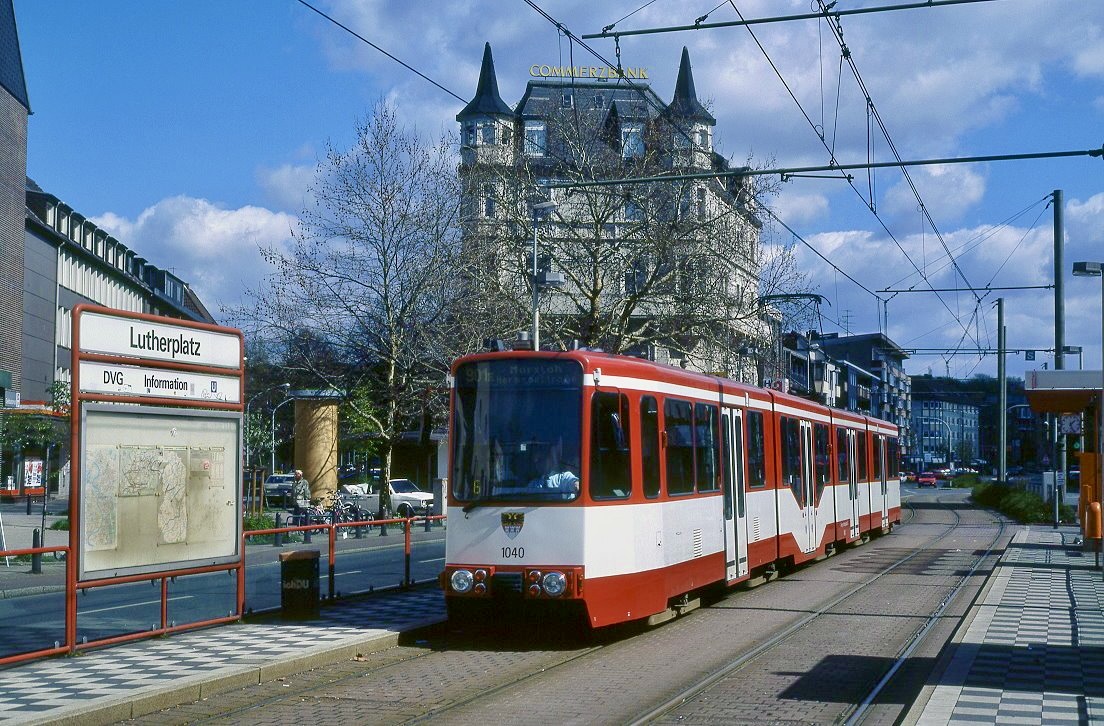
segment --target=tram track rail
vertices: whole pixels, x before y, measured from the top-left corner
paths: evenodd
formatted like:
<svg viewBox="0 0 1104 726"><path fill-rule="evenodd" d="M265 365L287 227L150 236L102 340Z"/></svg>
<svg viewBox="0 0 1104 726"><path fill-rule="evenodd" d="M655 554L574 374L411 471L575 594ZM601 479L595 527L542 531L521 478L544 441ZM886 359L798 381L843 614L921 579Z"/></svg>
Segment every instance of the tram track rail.
<svg viewBox="0 0 1104 726"><path fill-rule="evenodd" d="M628 722L634 725L650 723L669 714L707 692L717 684L770 653L821 618L835 611L840 605L862 593L886 576L901 568L958 531L962 525L962 515L955 509L948 507L955 520L941 533L907 555L898 559L878 572L853 586L732 661L682 689L677 693ZM924 639L967 582L975 575L978 568L992 555L993 549L1003 536L1006 525L1005 520L997 518L992 521L999 529L969 570L943 599L922 625L898 652L890 668L861 702L843 713L841 720L849 725L859 723L882 691L915 649ZM910 500L906 506L910 514L909 523L918 516ZM947 505L946 499L937 499L937 503Z"/></svg>
<svg viewBox="0 0 1104 726"><path fill-rule="evenodd" d="M907 660L930 636L940 618L948 628L947 611L994 550L1005 530L1005 523L982 510L958 509L949 492L926 511L908 500L902 510L903 524L916 527L897 531L910 540L905 555L886 540L839 553L827 561L793 571L793 587L801 587L805 573L821 582L831 580L832 561L839 572L862 573L860 580L824 594L824 604L810 604L803 612L782 605L779 614L793 610L799 620L778 622L779 631L764 631L765 642L751 638L710 660L715 671L697 670L693 684L656 679L622 690L625 696L603 701L602 690L610 681L623 684L649 662L668 664L666 650L684 638L679 628L712 632L709 622L697 620L713 609L708 604L698 612L659 627L620 626L587 644L566 636L549 640L513 632L487 634L437 628L415 635L397 650L382 651L283 681L278 694L263 685L211 718L190 716L186 722L253 722L257 719L324 722L344 713L360 723L483 723L487 713L510 714L519 702L565 721L578 720L580 712L608 722L635 723L693 718L693 710L711 699L716 703L732 685L725 677L753 678L764 668L778 669L785 652L808 647L797 634L840 627L834 617L847 617L864 593L873 600L881 597L874 583L897 587L887 575L908 576L911 569L929 567L925 558L955 574L940 584L938 607L908 613L911 635L903 630L886 646L884 671L867 673L850 694L851 705L836 700L832 714L806 720L860 724L870 714L882 714L878 698L883 689L895 690L913 670L905 667L902 680L894 678ZM715 613L772 606L774 585L724 597ZM791 659L783 667L798 676L815 668L813 661ZM940 548L956 532L977 543L957 551L954 541ZM607 683L579 700L589 683ZM994 537L971 529L997 527ZM419 682L436 684L429 694ZM709 637L699 633L694 642L707 642ZM782 700L793 710L795 700Z"/></svg>

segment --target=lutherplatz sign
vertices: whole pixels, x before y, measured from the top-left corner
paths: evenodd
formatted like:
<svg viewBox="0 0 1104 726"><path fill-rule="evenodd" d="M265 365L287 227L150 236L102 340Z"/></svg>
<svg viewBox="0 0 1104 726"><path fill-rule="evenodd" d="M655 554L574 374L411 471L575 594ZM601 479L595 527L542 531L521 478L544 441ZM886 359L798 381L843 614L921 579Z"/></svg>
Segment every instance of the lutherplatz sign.
<svg viewBox="0 0 1104 726"><path fill-rule="evenodd" d="M78 346L81 352L169 362L176 364L187 364L237 369L241 367L241 339L237 335L125 317L118 317L86 311L80 318Z"/></svg>

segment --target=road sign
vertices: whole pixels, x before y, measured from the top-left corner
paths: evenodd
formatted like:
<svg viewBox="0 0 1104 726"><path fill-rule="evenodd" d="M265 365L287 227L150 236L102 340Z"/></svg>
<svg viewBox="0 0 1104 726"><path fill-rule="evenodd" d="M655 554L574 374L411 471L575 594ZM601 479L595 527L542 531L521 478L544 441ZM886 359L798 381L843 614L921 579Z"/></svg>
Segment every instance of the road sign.
<svg viewBox="0 0 1104 726"><path fill-rule="evenodd" d="M1025 350L1025 361L1035 361L1035 355L1036 351L1032 350Z"/></svg>

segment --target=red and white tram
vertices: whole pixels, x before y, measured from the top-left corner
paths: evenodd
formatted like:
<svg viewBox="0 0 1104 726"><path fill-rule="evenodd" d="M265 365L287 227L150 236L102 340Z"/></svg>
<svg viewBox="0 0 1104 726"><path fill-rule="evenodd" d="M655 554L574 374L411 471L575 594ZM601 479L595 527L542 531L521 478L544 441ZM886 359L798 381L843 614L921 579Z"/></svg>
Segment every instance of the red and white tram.
<svg viewBox="0 0 1104 726"><path fill-rule="evenodd" d="M897 428L890 423L823 406L798 397L636 359L589 351L543 352L516 351L465 356L453 364L450 481L445 567L441 579L451 617L493 618L510 609L536 614L576 610L593 628L646 617L657 623L689 604L697 591L711 585L731 585L770 573L780 564L800 564L900 523Z"/></svg>

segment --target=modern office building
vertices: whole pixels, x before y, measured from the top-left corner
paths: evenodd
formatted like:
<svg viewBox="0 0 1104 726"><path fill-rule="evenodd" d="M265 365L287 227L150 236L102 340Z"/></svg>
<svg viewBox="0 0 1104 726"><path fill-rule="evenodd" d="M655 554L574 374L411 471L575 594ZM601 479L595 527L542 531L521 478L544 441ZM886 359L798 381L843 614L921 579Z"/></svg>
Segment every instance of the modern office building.
<svg viewBox="0 0 1104 726"><path fill-rule="evenodd" d="M683 51L672 101L666 102L649 86L647 68L603 68L534 64L528 70L531 80L514 108L501 99L489 44L485 50L475 98L457 114L462 139L460 177L463 198L464 242L470 256L488 260L498 278L487 285L510 291L523 303L534 283L545 330L541 347L570 345L567 339L755 382L755 362L737 353L742 347L765 347L767 332L758 303L759 267L757 252L761 223L741 177L725 177L659 184L625 185L607 189L555 187L587 179L614 180L659 173L682 174L730 171L728 162L712 148L716 121L697 97L688 51ZM519 305L513 323L525 331L525 310Z"/></svg>
<svg viewBox="0 0 1104 726"><path fill-rule="evenodd" d="M862 412L894 423L899 427L902 458L909 457L912 398L910 378L903 368L908 355L888 337L881 333L841 336L835 333L825 334L809 333L810 346L839 367L839 407Z"/></svg>

